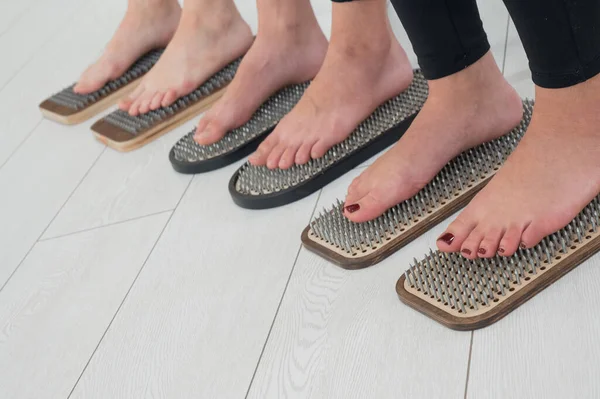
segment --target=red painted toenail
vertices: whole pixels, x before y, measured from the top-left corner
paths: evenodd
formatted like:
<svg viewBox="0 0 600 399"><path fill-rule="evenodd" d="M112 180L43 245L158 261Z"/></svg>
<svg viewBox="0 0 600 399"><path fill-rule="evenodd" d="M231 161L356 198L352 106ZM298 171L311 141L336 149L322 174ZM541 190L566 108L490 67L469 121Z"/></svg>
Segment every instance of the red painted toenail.
<svg viewBox="0 0 600 399"><path fill-rule="evenodd" d="M360 210L360 205L358 204L353 204L346 206L345 209L347 212L352 213L356 212L356 211Z"/></svg>
<svg viewBox="0 0 600 399"><path fill-rule="evenodd" d="M441 241L440 240L444 242L448 245L451 245L455 238L455 236L454 235L450 233L446 233L438 238L438 241Z"/></svg>
<svg viewBox="0 0 600 399"><path fill-rule="evenodd" d="M486 253L486 249L484 248L479 248L478 250L478 254L485 255Z"/></svg>
<svg viewBox="0 0 600 399"><path fill-rule="evenodd" d="M498 252L502 254L505 253L505 249L501 247L498 249Z"/></svg>
<svg viewBox="0 0 600 399"><path fill-rule="evenodd" d="M472 251L466 248L465 248L461 250L462 253L467 255L471 255L472 252L470 252Z"/></svg>
<svg viewBox="0 0 600 399"><path fill-rule="evenodd" d="M521 249L526 249L527 247L525 243L521 242L519 246Z"/></svg>

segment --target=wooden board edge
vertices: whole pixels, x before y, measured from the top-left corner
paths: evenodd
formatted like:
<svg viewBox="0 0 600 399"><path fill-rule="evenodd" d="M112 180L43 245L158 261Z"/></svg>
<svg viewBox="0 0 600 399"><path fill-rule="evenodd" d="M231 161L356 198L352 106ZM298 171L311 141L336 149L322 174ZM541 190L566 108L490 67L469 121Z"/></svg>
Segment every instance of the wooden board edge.
<svg viewBox="0 0 600 399"><path fill-rule="evenodd" d="M113 105L119 100L133 91L137 87L140 82L141 77L136 79L95 103L75 113L71 113L66 111L61 114L60 110L65 107L60 107L49 106L48 104L49 98L42 102L39 106L41 112L46 118L65 125L75 125L86 121L107 109Z"/></svg>
<svg viewBox="0 0 600 399"><path fill-rule="evenodd" d="M400 276L396 284L396 291L401 301L414 309L453 330L464 331L471 331L487 327L497 322L519 307L584 262L600 250L600 236L594 239L587 245L583 246L579 249L575 249L573 254L566 259L549 270L533 282L527 285L524 289L517 292L509 298L493 308L487 313L472 317L461 318L451 315L410 293L404 287L405 275Z"/></svg>
<svg viewBox="0 0 600 399"><path fill-rule="evenodd" d="M305 229L302 234L302 242L306 248L339 266L348 270L355 270L362 269L376 265L404 247L449 217L470 202L473 197L490 181L493 176L492 174L478 185L459 197L450 205L446 207L440 212L434 212L425 222L419 222L408 232L411 234L401 235L380 249L362 257L356 258L346 257L321 245L309 238L308 233L310 229L310 223Z"/></svg>
<svg viewBox="0 0 600 399"><path fill-rule="evenodd" d="M103 121L101 120L92 125L91 129L96 139L111 148L120 152L129 152L140 148L159 138L163 135L173 130L194 117L210 108L225 92L226 85L196 104L187 108L183 111L177 114L154 127L147 132L133 138L133 139L122 142L115 141L104 135L101 128Z"/></svg>

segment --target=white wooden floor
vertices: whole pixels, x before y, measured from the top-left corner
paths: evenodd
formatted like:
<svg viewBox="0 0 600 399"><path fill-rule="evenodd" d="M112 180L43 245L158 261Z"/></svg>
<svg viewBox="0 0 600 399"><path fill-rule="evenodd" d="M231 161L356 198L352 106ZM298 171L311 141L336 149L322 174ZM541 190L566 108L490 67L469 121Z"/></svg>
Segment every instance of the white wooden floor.
<svg viewBox="0 0 600 399"><path fill-rule="evenodd" d="M398 302L393 285L410 261L431 247L447 221L377 266L363 271L345 272L301 248L299 236L317 209L331 204L336 197L343 198L347 186L360 167L314 195L292 205L268 211L248 211L235 207L225 186L238 164L194 178L173 173L166 155L173 143L191 128L198 118L142 149L128 154L117 153L96 142L89 132L92 121L70 128L42 119L36 105L49 94L74 80L85 66L98 56L124 11L125 0L0 0L0 191L0 399L33 398L381 398L600 398L600 373L597 307L600 303L598 255L497 324L473 334L450 331ZM525 96L533 96L526 58L501 1L481 0L481 11L496 58L508 79ZM327 0L313 1L325 31L329 31L330 5ZM252 0L238 0L243 13L255 28L256 16ZM394 25L401 41L410 49L406 36L392 11Z"/></svg>

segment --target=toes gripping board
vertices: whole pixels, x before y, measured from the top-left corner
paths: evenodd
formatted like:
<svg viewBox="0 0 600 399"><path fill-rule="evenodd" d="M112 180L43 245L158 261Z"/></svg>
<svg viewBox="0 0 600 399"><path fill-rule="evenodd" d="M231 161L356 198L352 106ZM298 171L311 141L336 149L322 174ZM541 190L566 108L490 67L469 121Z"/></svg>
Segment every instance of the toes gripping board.
<svg viewBox="0 0 600 399"><path fill-rule="evenodd" d="M304 165L295 165L288 169L269 169L265 166L256 166L246 163L233 175L229 183L229 191L235 203L243 208L254 209L266 209L284 205L301 199L318 190L397 141L407 129L427 98L428 86L421 72L417 70L412 83L405 91L381 105L351 133L347 139L331 148L323 157L311 160Z"/></svg>
<svg viewBox="0 0 600 399"><path fill-rule="evenodd" d="M538 245L528 249L520 249L511 257L496 256L492 258L469 260L456 253L431 252L421 260L415 261L396 284L396 290L401 301L429 317L452 329L459 330L473 330L489 326L502 318L592 256L600 249L600 234L597 227L600 222L600 197L596 197L582 212L564 228L553 234L544 238Z"/></svg>
<svg viewBox="0 0 600 399"><path fill-rule="evenodd" d="M222 95L225 88L233 79L241 60L241 57L227 65L189 94L179 98L170 106L162 107L137 116L131 116L128 112L120 110L115 111L95 123L91 128L96 138L113 149L124 152L134 150L152 141L207 109Z"/></svg>
<svg viewBox="0 0 600 399"><path fill-rule="evenodd" d="M348 269L361 269L378 263L392 254L442 221L467 204L473 197L493 176L520 141L530 122L534 103L527 99L523 102L524 112L522 122L507 135L464 152L452 160L421 190L413 197L396 205L374 220L356 224L343 215L343 203L339 200L330 208L325 210L306 227L302 234L302 241L305 247L341 267Z"/></svg>
<svg viewBox="0 0 600 399"><path fill-rule="evenodd" d="M298 102L309 84L307 83L292 85L280 90L269 98L259 108L247 123L240 127L227 132L223 138L214 144L204 146L197 143L193 139L196 129L183 136L173 147L170 152L169 158L174 169L181 173L190 174L203 173L223 167L239 160L253 152L258 146L273 130L277 124Z"/></svg>
<svg viewBox="0 0 600 399"><path fill-rule="evenodd" d="M78 94L73 91L74 84L53 95L41 103L39 107L43 115L47 118L63 124L70 125L80 123L96 115L111 106L120 98L126 95L134 89L139 82L139 78L146 74L157 62L164 50L165 49L157 49L149 52L141 57L119 78L110 81L97 91L87 94Z"/></svg>

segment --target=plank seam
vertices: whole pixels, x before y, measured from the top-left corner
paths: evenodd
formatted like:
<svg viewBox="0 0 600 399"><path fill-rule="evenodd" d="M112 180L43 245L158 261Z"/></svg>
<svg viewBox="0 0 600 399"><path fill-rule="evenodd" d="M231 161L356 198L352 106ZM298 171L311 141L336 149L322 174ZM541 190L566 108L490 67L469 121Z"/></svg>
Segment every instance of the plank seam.
<svg viewBox="0 0 600 399"><path fill-rule="evenodd" d="M274 317L268 332L256 365L245 396L245 399L247 399L255 379L258 369L271 335L272 331L280 310L282 304L284 299L287 292L288 287L295 269L299 256L303 246L300 244L295 258L289 275L284 288L281 298L277 307L275 313ZM309 224L312 219L316 211L317 206L319 202L323 189L320 189L316 200L313 209L309 218Z"/></svg>
<svg viewBox="0 0 600 399"><path fill-rule="evenodd" d="M468 360L467 367L466 379L465 386L464 399L467 399L468 387L470 372L471 361L472 355L473 341L474 335L474 331L471 331Z"/></svg>
<svg viewBox="0 0 600 399"><path fill-rule="evenodd" d="M67 399L70 399L96 353L119 313L142 272L164 233L177 209L188 190L194 178L191 178L187 186L182 194L176 206L170 215L156 239L146 258L142 264L138 272L134 278L130 286L116 310L112 318L108 324L98 343L94 349L67 397Z"/></svg>
<svg viewBox="0 0 600 399"><path fill-rule="evenodd" d="M510 25L510 16L511 15L507 14L507 21L506 26L505 39L503 55L503 59L501 71L504 76L504 74L506 62L508 40Z"/></svg>
<svg viewBox="0 0 600 399"><path fill-rule="evenodd" d="M36 245L49 227L53 222L69 200L85 179L88 175L91 170L96 164L100 158L103 153L105 152L107 147L105 146L104 148L98 155L94 161L90 166L84 175L77 184L55 214L39 236L36 240L31 246L27 252L0 288L0 293L11 280L20 267Z"/></svg>
<svg viewBox="0 0 600 399"><path fill-rule="evenodd" d="M43 242L61 238L79 234L88 232L104 228L122 224L146 218L162 214L169 212L173 212L176 208L171 208L173 209L169 209L155 212L126 219L114 222L112 222L84 229L62 234L39 239L38 242Z"/></svg>
<svg viewBox="0 0 600 399"><path fill-rule="evenodd" d="M0 171L9 161L17 152L22 146L31 136L35 130L39 127L43 120L43 118L39 118L38 122L37 123L26 135L21 141L12 151L6 159L1 165L0 163Z"/></svg>

